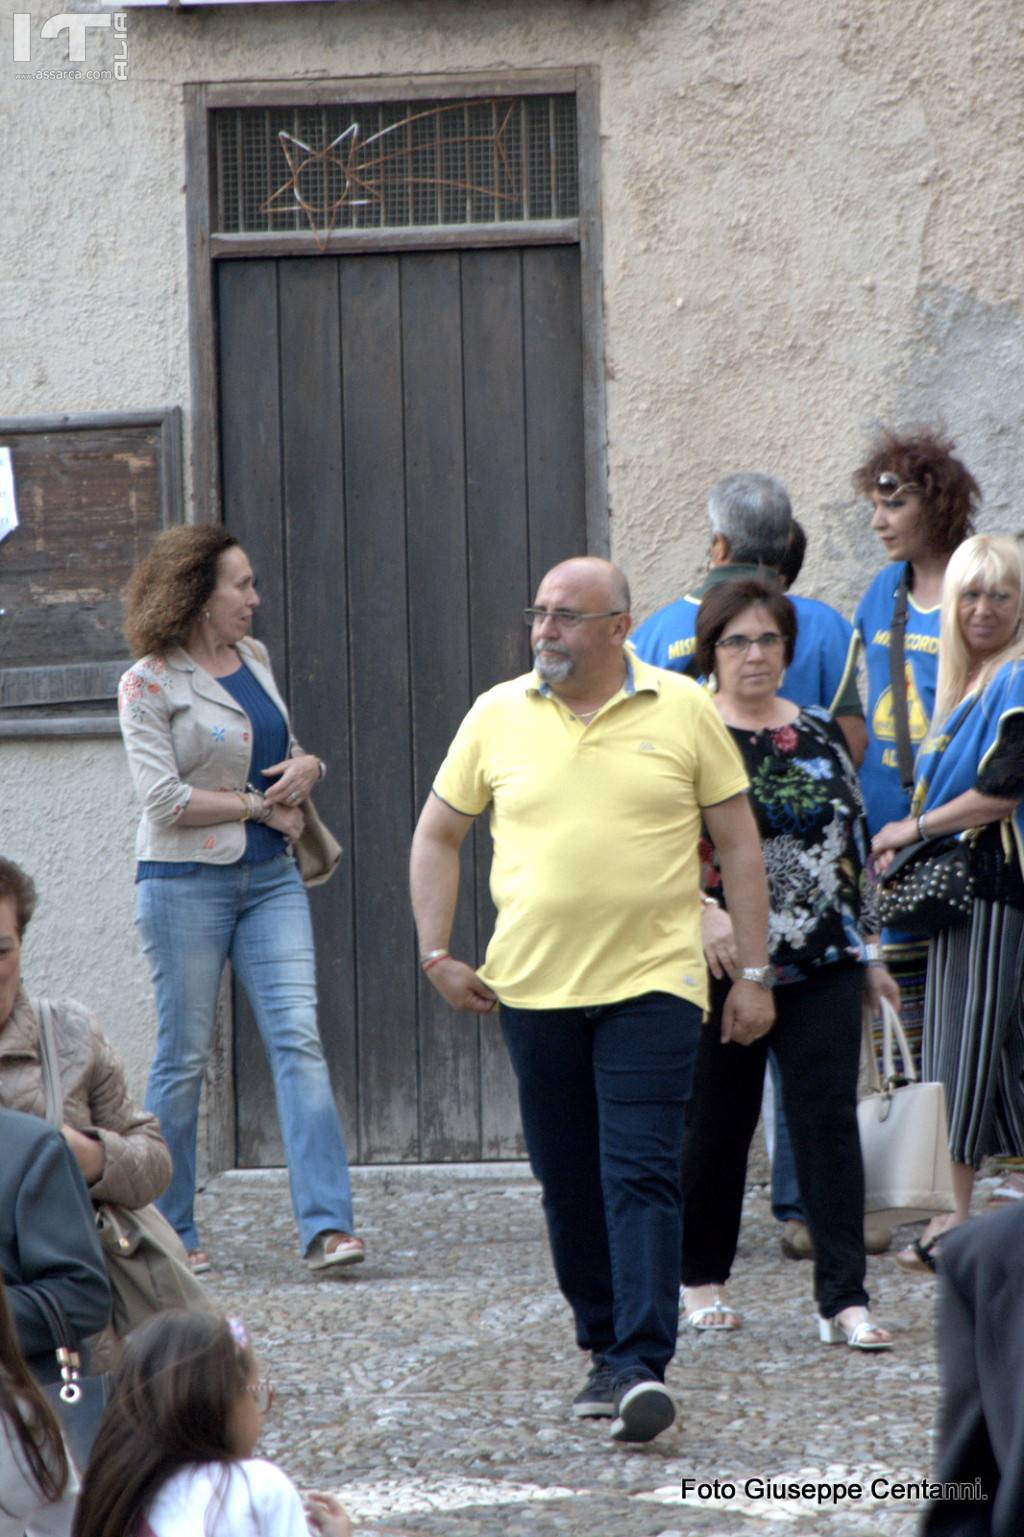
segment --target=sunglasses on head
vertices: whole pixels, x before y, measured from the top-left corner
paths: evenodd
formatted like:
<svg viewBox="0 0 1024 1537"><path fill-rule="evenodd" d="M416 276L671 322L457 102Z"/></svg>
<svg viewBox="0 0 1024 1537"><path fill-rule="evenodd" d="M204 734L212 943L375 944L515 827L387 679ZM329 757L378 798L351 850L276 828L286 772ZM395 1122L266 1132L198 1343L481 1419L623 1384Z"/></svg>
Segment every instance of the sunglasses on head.
<svg viewBox="0 0 1024 1537"><path fill-rule="evenodd" d="M900 482L899 477L891 472L884 472L877 477L876 487L886 505L890 505L907 490L920 490L921 488L918 483L912 481Z"/></svg>

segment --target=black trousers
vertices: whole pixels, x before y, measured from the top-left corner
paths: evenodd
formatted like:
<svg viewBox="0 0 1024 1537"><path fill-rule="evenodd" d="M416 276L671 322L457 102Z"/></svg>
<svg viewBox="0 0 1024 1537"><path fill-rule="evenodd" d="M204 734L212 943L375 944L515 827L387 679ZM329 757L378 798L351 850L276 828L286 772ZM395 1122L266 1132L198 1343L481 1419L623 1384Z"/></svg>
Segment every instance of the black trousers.
<svg viewBox="0 0 1024 1537"><path fill-rule="evenodd" d="M860 1044L864 970L857 964L838 963L820 968L809 980L777 987L775 994L777 1018L771 1033L750 1045L720 1044L721 1012L730 984L713 982L710 1018L703 1026L687 1119L682 1176L683 1212L682 1279L687 1287L727 1281L738 1243L749 1146L758 1121L768 1047L771 1043L781 1071L783 1105L792 1140L798 1180L814 1248L814 1292L821 1314L829 1318L850 1305L867 1305L863 1235L864 1181L856 1114L856 1089Z"/></svg>

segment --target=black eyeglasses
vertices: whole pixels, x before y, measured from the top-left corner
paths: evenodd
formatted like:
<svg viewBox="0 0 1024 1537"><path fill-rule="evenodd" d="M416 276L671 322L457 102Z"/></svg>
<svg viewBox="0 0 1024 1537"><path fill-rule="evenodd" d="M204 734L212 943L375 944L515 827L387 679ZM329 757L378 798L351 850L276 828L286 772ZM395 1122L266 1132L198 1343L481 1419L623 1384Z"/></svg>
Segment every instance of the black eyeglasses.
<svg viewBox="0 0 1024 1537"><path fill-rule="evenodd" d="M903 493L909 490L921 491L920 485L915 482L900 482L898 476L891 472L885 472L878 476L876 483L876 488L886 506L892 506Z"/></svg>
<svg viewBox="0 0 1024 1537"><path fill-rule="evenodd" d="M756 644L762 652L774 651L783 644L784 637L779 632L766 632L757 636L751 636L736 634L724 638L715 643L716 649L723 649L738 655L747 653L752 645Z"/></svg>
<svg viewBox="0 0 1024 1537"><path fill-rule="evenodd" d="M621 615L625 611L609 611L588 613L561 609L549 610L533 607L528 607L523 610L524 623L529 627L549 619L557 623L560 628L571 629L583 622Z"/></svg>

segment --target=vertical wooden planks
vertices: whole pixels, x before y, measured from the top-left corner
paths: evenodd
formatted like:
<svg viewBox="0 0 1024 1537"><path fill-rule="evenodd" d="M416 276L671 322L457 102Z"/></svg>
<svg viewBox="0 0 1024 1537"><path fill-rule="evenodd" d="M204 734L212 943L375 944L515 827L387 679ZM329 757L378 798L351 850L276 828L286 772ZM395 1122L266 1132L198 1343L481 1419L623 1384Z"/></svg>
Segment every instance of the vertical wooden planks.
<svg viewBox="0 0 1024 1537"><path fill-rule="evenodd" d="M519 613L530 597L527 538L527 489L524 457L525 417L522 333L522 265L519 251L467 252L462 254L463 356L472 678L474 694L530 668L528 638ZM509 1156L522 1151L512 1072L495 1017L481 1019L481 1141L483 1157ZM493 910L487 889L491 840L480 826L474 836L477 852L477 948L481 958L493 926Z"/></svg>
<svg viewBox="0 0 1024 1537"><path fill-rule="evenodd" d="M359 1044L360 1148L368 1161L414 1161L418 1156L418 1070L416 1028L416 964L411 935L406 876L413 799L410 736L408 597L406 585L399 258L384 255L349 259L341 264L344 479L348 532L349 615L352 638L351 669L352 797Z"/></svg>
<svg viewBox="0 0 1024 1537"><path fill-rule="evenodd" d="M260 572L264 602L258 623L291 704L298 738L330 763L317 805L347 848L342 870L313 897L323 1029L354 1162L515 1156L523 1152L514 1083L496 1019L455 1015L418 974L405 880L410 830L461 716L477 692L529 669L528 635L518 614L547 566L584 548L578 251L565 248L224 262L218 269L224 513ZM247 1007L235 1000L239 1163L275 1163L281 1155L270 1081ZM476 865L466 858L453 950L480 960L494 919L486 887L491 840L481 824Z"/></svg>
<svg viewBox="0 0 1024 1537"><path fill-rule="evenodd" d="M224 523L244 544L259 578L263 605L257 617L256 632L268 647L277 676L284 681L289 673L285 601L285 556L282 522L280 410L277 290L277 262L261 261L222 264L218 269L219 335L221 370L221 464Z"/></svg>
<svg viewBox="0 0 1024 1537"><path fill-rule="evenodd" d="M471 701L463 424L460 273L458 253L405 255L401 260L401 288L407 537L410 637L410 683L413 738L413 815L417 816L460 720ZM419 983L420 1156L427 1161L479 1158L479 1053L476 1017L452 1011L424 976ZM475 886L470 847L463 857L459 902L450 943L453 953L472 962L476 959Z"/></svg>
<svg viewBox="0 0 1024 1537"><path fill-rule="evenodd" d="M523 313L526 428L525 436L531 593L552 565L587 550L584 487L579 248L567 246L529 249L523 251Z"/></svg>
<svg viewBox="0 0 1024 1537"><path fill-rule="evenodd" d="M222 501L225 526L241 540L259 577L263 601L254 630L268 647L277 679L286 687L288 666L284 549L282 531L280 409L276 262L264 260L224 265L218 268ZM235 986L233 1059L237 1085L236 1140L240 1166L280 1163L280 1140L271 1079L256 1026L242 988Z"/></svg>
<svg viewBox="0 0 1024 1537"><path fill-rule="evenodd" d="M340 869L328 884L310 892L316 938L320 1028L341 1111L350 1159L358 1160L356 1003L352 838L352 800L346 526L343 476L342 385L338 262L309 258L280 264L280 329L284 515L290 650L290 700L296 737L327 764L327 776L315 793L316 807L345 850Z"/></svg>

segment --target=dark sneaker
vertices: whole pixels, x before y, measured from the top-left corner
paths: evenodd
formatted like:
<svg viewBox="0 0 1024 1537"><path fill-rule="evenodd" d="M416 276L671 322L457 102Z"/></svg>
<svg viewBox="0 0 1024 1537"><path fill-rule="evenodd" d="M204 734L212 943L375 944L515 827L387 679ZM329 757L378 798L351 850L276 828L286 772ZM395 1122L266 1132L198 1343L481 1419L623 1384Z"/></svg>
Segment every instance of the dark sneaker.
<svg viewBox="0 0 1024 1537"><path fill-rule="evenodd" d="M610 1437L618 1442L638 1443L650 1441L672 1424L677 1410L672 1396L662 1383L652 1378L628 1381L619 1388L615 1403L616 1415L610 1428Z"/></svg>
<svg viewBox="0 0 1024 1537"><path fill-rule="evenodd" d="M596 1357L584 1386L575 1397L572 1404L572 1414L577 1418L598 1417L611 1417L615 1411L614 1372L601 1358Z"/></svg>

